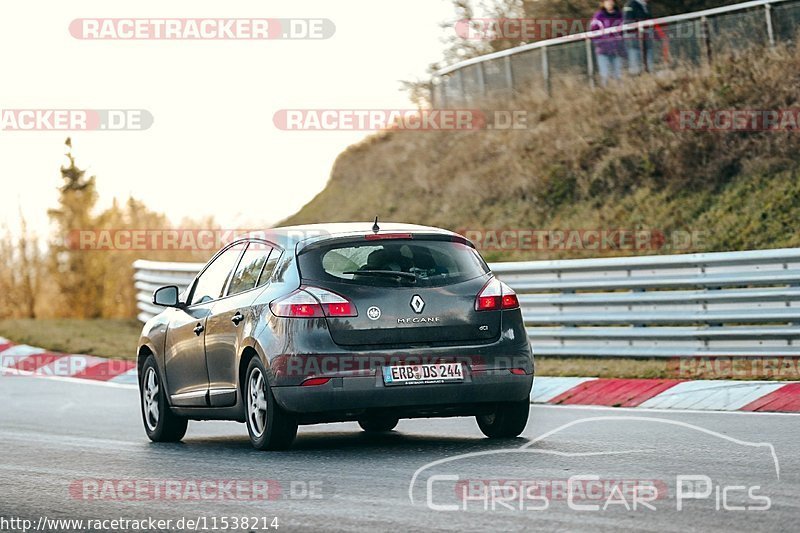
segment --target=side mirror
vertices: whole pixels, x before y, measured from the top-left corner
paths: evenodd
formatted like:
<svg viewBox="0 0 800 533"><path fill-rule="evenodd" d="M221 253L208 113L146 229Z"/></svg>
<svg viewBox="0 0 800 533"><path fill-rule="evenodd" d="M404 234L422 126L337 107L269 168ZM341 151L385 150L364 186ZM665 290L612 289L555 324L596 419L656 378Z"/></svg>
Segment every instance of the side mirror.
<svg viewBox="0 0 800 533"><path fill-rule="evenodd" d="M181 303L179 301L179 287L172 285L159 288L153 292L153 304L166 307L181 307Z"/></svg>

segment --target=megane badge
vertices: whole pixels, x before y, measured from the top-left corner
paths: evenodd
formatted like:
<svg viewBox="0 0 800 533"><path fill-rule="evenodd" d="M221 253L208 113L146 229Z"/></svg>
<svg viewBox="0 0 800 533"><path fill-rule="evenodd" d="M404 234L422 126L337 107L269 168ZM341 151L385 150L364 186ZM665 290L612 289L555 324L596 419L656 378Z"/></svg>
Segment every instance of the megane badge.
<svg viewBox="0 0 800 533"><path fill-rule="evenodd" d="M410 301L410 305L413 311L418 314L422 313L425 306L425 302L420 296L415 294Z"/></svg>
<svg viewBox="0 0 800 533"><path fill-rule="evenodd" d="M381 311L379 307L375 306L372 306L368 308L367 313L368 318L372 320L376 320L380 318L381 314Z"/></svg>

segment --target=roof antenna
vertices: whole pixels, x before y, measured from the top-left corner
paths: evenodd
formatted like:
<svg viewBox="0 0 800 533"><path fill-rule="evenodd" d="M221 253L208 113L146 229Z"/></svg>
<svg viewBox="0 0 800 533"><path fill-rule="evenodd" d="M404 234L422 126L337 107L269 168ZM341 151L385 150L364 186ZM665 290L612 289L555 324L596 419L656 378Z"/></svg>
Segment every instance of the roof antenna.
<svg viewBox="0 0 800 533"><path fill-rule="evenodd" d="M378 216L376 216L374 222L373 227L372 225L372 230L374 233L378 233L380 230L380 228L378 224Z"/></svg>

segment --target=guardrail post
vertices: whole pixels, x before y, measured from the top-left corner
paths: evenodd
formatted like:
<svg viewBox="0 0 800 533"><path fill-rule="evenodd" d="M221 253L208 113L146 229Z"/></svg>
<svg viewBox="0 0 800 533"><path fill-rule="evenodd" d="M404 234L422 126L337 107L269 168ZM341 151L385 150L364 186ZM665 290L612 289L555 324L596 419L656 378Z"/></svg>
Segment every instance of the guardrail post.
<svg viewBox="0 0 800 533"><path fill-rule="evenodd" d="M701 16L701 24L702 32L701 30L702 47L704 48L707 62L710 66L712 59L712 52L710 40L710 33L708 21L706 16Z"/></svg>
<svg viewBox="0 0 800 533"><path fill-rule="evenodd" d="M487 94L487 90L485 80L484 66L484 62L482 60L477 66L479 92L484 98Z"/></svg>
<svg viewBox="0 0 800 533"><path fill-rule="evenodd" d="M462 69L457 69L456 73L458 81L459 92L461 100L457 106L465 106L467 98L466 93L464 86Z"/></svg>
<svg viewBox="0 0 800 533"><path fill-rule="evenodd" d="M547 50L547 46L542 46L541 49L542 67L542 71L546 94L549 96L551 95L551 91L550 72L548 58Z"/></svg>
<svg viewBox="0 0 800 533"><path fill-rule="evenodd" d="M638 71L637 74L638 74L645 70L645 65L646 61L644 47L643 49L642 35L641 22L638 22L636 32L637 45L639 50L640 62L639 68L643 70Z"/></svg>
<svg viewBox="0 0 800 533"><path fill-rule="evenodd" d="M447 105L447 97L446 95L448 83L451 81L444 77L438 77L438 87L439 99L440 101L438 107L434 104L434 98L432 95L431 106L432 109L446 109ZM432 90L431 94L434 95L435 93L433 88L434 86L432 82Z"/></svg>
<svg viewBox="0 0 800 533"><path fill-rule="evenodd" d="M772 18L771 13L771 4L765 4L765 15L768 40L770 47L775 47L775 38L774 34Z"/></svg>
<svg viewBox="0 0 800 533"><path fill-rule="evenodd" d="M642 71L645 72L650 73L650 67L647 52L648 52L647 47L648 45L645 33L643 31L643 23L639 22L637 25L637 37L639 42L640 56L641 54Z"/></svg>
<svg viewBox="0 0 800 533"><path fill-rule="evenodd" d="M504 66L506 82L509 93L513 95L514 91L514 83L513 72L511 62L511 56L504 56Z"/></svg>
<svg viewBox="0 0 800 533"><path fill-rule="evenodd" d="M594 71L594 66L592 46L591 40L588 36L585 40L585 44L587 59L587 72L590 86L593 90L595 88Z"/></svg>

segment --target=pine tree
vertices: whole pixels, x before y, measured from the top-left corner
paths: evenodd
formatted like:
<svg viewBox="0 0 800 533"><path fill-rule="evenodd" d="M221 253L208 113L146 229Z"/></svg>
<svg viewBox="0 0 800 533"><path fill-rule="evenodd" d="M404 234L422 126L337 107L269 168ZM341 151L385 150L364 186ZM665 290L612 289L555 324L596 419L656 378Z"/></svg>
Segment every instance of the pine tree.
<svg viewBox="0 0 800 533"><path fill-rule="evenodd" d="M92 211L97 200L96 181L95 176L86 177L86 171L78 167L72 152L72 141L68 137L65 143L67 150L68 165L60 168L63 183L59 189L59 208L48 210L48 215L57 227L56 235L51 245L51 273L60 293L65 314L79 318L95 318L100 316L100 303L102 296L102 269L97 257L93 257L97 252L76 248L75 232L82 230L92 230L94 223Z"/></svg>

